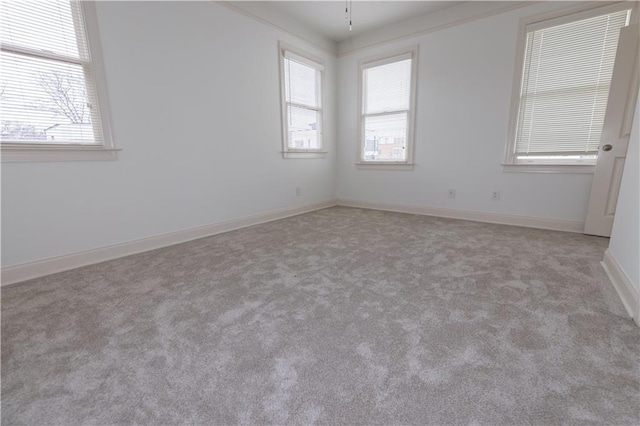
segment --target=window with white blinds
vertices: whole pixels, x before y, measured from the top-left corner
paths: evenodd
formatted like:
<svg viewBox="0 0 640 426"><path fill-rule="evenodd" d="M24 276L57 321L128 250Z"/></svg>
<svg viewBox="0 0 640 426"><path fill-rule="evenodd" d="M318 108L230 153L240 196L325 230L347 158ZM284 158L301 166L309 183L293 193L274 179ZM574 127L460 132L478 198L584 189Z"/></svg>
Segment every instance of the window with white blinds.
<svg viewBox="0 0 640 426"><path fill-rule="evenodd" d="M1 47L0 106L2 115L0 139L3 149L8 146L45 147L71 147L76 146L105 147L93 68L83 13L83 7L80 3L61 0L47 1L2 1L0 7L2 26L0 42Z"/></svg>
<svg viewBox="0 0 640 426"><path fill-rule="evenodd" d="M526 31L522 77L516 125L508 162L530 164L564 164L595 163L598 152L608 98L620 29L629 24L630 10L620 10L606 13L597 12L553 19L528 25Z"/></svg>
<svg viewBox="0 0 640 426"><path fill-rule="evenodd" d="M322 133L322 82L323 66L320 62L292 51L288 48L281 48L281 75L283 90L283 118L284 152L317 152L323 149Z"/></svg>
<svg viewBox="0 0 640 426"><path fill-rule="evenodd" d="M401 54L360 63L360 73L362 94L361 99L360 134L360 162L377 163L409 163L412 140L411 127L415 81L414 70L414 65L416 50L412 50Z"/></svg>

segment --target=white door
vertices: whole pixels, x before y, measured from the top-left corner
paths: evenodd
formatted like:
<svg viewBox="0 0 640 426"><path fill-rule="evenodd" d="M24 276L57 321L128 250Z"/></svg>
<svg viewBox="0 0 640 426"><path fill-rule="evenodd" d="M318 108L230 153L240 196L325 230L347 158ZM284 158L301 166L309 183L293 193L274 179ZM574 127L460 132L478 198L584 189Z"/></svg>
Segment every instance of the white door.
<svg viewBox="0 0 640 426"><path fill-rule="evenodd" d="M591 189L584 233L594 235L609 237L611 233L619 191L628 145L636 99L638 93L639 73L640 24L635 24L626 27L621 30L613 72L608 102L605 116L599 153Z"/></svg>

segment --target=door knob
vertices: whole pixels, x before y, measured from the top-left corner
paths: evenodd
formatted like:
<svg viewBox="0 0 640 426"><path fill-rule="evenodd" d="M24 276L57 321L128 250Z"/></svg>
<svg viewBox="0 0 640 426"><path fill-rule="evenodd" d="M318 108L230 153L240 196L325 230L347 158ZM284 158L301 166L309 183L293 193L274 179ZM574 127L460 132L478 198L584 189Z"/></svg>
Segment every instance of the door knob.
<svg viewBox="0 0 640 426"><path fill-rule="evenodd" d="M605 144L602 148L603 151L610 151L612 149L612 145L610 144Z"/></svg>

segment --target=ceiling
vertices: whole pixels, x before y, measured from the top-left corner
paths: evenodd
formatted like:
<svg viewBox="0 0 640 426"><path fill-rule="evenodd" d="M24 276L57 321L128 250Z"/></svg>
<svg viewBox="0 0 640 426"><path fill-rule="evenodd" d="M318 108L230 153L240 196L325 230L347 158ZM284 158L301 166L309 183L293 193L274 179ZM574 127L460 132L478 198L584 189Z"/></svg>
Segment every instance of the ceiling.
<svg viewBox="0 0 640 426"><path fill-rule="evenodd" d="M336 42L388 25L393 24L417 16L436 12L463 3L463 1L352 1L352 31L349 31L349 22L345 17L345 1L278 1L246 2L242 3L260 3L262 7L267 6L277 12L287 15L313 30Z"/></svg>

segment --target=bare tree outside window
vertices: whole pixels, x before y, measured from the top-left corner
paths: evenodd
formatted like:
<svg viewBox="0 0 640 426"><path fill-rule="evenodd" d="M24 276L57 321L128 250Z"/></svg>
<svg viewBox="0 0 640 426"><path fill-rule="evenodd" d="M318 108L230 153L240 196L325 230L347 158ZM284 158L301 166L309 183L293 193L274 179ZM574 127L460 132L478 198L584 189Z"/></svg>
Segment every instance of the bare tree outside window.
<svg viewBox="0 0 640 426"><path fill-rule="evenodd" d="M25 122L18 119L6 118L2 120L0 131L0 138L7 140L33 140L38 141L53 140L54 136L48 135L55 129L62 125L91 125L91 113L88 102L86 86L83 78L73 73L56 70L42 72L37 75L36 82L32 90L36 90L41 94L36 96L36 100L23 104L23 108L52 114L47 119L33 123ZM11 91L9 91L6 83L0 86L0 100L9 100Z"/></svg>
<svg viewBox="0 0 640 426"><path fill-rule="evenodd" d="M70 73L66 73L58 71L53 71L41 74L38 81L43 90L49 97L44 99L36 107L38 110L51 112L58 116L65 116L72 124L90 124L90 113L87 101L87 93L84 81L74 76Z"/></svg>

